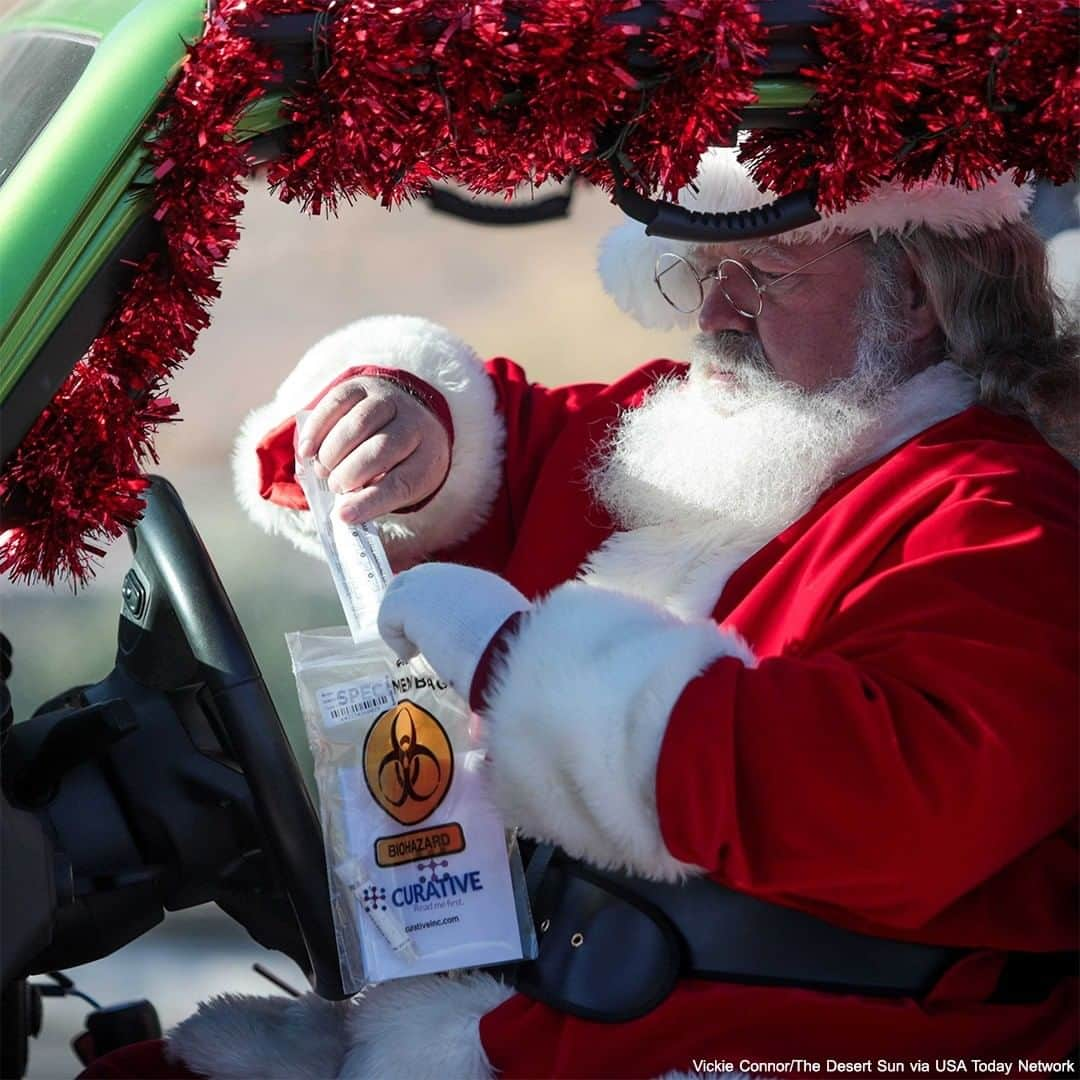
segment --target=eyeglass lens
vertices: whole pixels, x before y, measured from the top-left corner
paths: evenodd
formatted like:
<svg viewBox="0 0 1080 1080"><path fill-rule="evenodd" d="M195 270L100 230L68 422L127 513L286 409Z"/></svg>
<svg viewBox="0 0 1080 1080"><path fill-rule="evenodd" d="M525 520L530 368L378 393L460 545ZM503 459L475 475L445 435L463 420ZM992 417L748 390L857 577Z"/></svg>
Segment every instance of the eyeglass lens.
<svg viewBox="0 0 1080 1080"><path fill-rule="evenodd" d="M677 310L683 313L691 313L697 310L703 302L704 292L702 284L696 269L685 259L672 253L665 253L658 258L655 268L655 278L657 286L667 302Z"/></svg>
<svg viewBox="0 0 1080 1080"><path fill-rule="evenodd" d="M665 253L658 258L655 269L655 280L660 291L669 304L681 313L691 313L701 308L705 293L705 284L696 268L687 260L673 253ZM713 278L735 310L746 317L756 318L762 310L763 299L755 281L748 270L739 261L727 259L720 262L714 274L705 276L705 282Z"/></svg>
<svg viewBox="0 0 1080 1080"><path fill-rule="evenodd" d="M719 278L718 284L734 309L740 314L750 318L757 318L762 312L763 298L756 282L749 271L740 261L725 259L718 264Z"/></svg>

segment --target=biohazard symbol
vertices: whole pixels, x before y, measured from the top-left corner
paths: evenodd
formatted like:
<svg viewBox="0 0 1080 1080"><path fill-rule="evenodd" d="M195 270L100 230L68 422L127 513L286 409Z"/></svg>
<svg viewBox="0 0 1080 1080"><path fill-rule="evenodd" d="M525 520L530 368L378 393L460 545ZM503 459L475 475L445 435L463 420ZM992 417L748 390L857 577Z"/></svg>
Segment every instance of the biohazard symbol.
<svg viewBox="0 0 1080 1080"><path fill-rule="evenodd" d="M401 824L412 825L424 820L439 806L450 787L453 769L453 752L447 734L434 715L407 699L381 715L370 730L365 741L363 754L365 779L371 795L388 814Z"/></svg>
<svg viewBox="0 0 1080 1080"><path fill-rule="evenodd" d="M424 802L433 795L441 779L441 768L435 754L417 740L415 720L410 711L402 710L396 716L391 726L390 736L392 749L383 757L378 766L378 785L385 799L396 807L401 807L409 798ZM431 783L431 790L423 791L418 788L425 759L431 762L435 775L427 777ZM391 792L400 791L400 797L394 797ZM405 732L401 731L407 722L408 728Z"/></svg>

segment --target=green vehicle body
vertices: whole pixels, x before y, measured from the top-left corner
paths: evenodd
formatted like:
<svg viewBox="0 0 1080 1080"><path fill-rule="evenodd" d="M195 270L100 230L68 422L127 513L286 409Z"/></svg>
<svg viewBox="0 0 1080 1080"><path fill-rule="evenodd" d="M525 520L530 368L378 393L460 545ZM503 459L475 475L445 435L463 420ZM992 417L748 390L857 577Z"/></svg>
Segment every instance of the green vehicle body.
<svg viewBox="0 0 1080 1080"><path fill-rule="evenodd" d="M123 233L148 207L146 186L137 182L144 157L142 129L185 56L185 43L199 36L203 11L203 0L46 0L0 24L0 33L45 33L86 37L98 42L94 55L70 94L0 188L0 265L3 269L0 311L0 400L5 398L61 317Z"/></svg>
<svg viewBox="0 0 1080 1080"><path fill-rule="evenodd" d="M0 402L5 401L57 325L130 228L151 210L151 176L145 169L145 124L157 109L184 60L188 44L201 35L206 0L41 0L0 20L0 36L37 34L75 36L96 43L95 52L73 89L0 188ZM280 95L257 103L244 122L244 137L278 127Z"/></svg>
<svg viewBox="0 0 1080 1080"><path fill-rule="evenodd" d="M6 401L68 311L129 230L152 209L152 174L145 167L145 126L162 101L185 58L187 46L201 35L206 0L34 0L0 19L0 40L9 35L41 34L79 37L96 43L95 52L72 90L0 187L0 404ZM772 79L759 81L760 108L789 108L807 103L810 89L799 79ZM245 117L237 137L247 139L282 126L279 92L254 103ZM68 372L79 356L64 357Z"/></svg>

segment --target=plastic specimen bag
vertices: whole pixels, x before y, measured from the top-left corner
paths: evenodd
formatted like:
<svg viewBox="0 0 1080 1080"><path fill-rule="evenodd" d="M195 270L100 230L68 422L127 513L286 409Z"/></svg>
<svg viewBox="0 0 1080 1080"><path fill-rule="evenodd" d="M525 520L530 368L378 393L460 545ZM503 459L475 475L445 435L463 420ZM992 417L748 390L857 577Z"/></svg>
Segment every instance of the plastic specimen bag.
<svg viewBox="0 0 1080 1080"><path fill-rule="evenodd" d="M484 751L470 744L468 709L420 657L405 665L378 639L357 644L343 627L286 635L309 741L313 751L339 953L345 987L354 993L366 983L412 975L509 962L536 954L516 841L506 830L489 797Z"/></svg>

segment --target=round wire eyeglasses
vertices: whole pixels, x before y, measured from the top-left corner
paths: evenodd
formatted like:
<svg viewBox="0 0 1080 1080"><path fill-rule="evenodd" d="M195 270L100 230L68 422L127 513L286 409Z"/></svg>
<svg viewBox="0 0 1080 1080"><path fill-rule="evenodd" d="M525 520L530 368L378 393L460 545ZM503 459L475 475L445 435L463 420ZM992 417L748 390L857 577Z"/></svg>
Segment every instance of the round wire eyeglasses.
<svg viewBox="0 0 1080 1080"><path fill-rule="evenodd" d="M654 281L665 301L676 310L684 314L691 314L702 306L706 293L706 283L713 280L737 313L747 318L756 319L761 315L764 304L764 294L767 290L801 272L815 263L869 235L865 230L853 236L794 269L763 284L759 283L748 266L734 258L722 258L715 267L702 273L684 256L671 252L662 253L657 259L654 268Z"/></svg>

